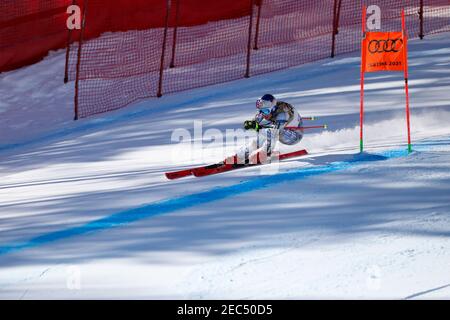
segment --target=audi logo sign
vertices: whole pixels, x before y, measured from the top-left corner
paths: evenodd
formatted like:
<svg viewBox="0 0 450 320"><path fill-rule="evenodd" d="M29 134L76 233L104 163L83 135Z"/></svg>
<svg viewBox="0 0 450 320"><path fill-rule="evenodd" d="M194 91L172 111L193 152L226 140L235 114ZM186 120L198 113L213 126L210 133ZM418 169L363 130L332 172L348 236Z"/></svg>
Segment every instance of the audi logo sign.
<svg viewBox="0 0 450 320"><path fill-rule="evenodd" d="M405 55L404 57L405 41L402 32L366 32L365 37L363 40L363 49L364 53L363 60L363 68L365 72L388 71L401 71L404 69Z"/></svg>
<svg viewBox="0 0 450 320"><path fill-rule="evenodd" d="M400 37L396 39L377 40L375 39L370 41L368 45L368 51L373 54L378 53L400 52L403 46L403 41Z"/></svg>

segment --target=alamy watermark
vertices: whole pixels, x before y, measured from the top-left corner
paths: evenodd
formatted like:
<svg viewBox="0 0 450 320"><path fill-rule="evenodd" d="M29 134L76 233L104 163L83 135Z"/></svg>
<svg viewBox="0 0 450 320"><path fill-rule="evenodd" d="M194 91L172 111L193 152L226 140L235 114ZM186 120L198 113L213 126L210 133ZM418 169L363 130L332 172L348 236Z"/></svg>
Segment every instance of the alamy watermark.
<svg viewBox="0 0 450 320"><path fill-rule="evenodd" d="M204 163L209 164L223 161L229 164L247 164L251 165L258 164L271 164L271 166L261 166L261 170L268 174L278 172L279 168L279 154L276 147L269 156L266 151L267 142L258 137L259 133L254 130L244 130L243 128L229 129L222 130L218 128L212 128L204 129L203 121L195 120L191 128L178 128L174 130L171 135L171 157L172 163L182 163L186 164L193 163ZM278 147L282 142L275 141Z"/></svg>
<svg viewBox="0 0 450 320"><path fill-rule="evenodd" d="M66 11L69 16L66 21L66 25L69 30L80 30L82 25L82 19L81 8L77 5L72 5L68 7Z"/></svg>

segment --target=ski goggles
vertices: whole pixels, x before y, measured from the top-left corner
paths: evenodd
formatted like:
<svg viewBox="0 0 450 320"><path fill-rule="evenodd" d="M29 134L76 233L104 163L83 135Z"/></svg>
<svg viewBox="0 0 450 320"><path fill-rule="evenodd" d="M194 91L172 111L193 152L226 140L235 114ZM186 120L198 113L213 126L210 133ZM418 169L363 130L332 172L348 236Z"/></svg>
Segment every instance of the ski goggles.
<svg viewBox="0 0 450 320"><path fill-rule="evenodd" d="M272 106L272 102L266 100L258 99L256 102L256 108L261 110L264 109L268 109L270 110Z"/></svg>
<svg viewBox="0 0 450 320"><path fill-rule="evenodd" d="M267 116L268 115L271 113L271 109L269 108L262 108L264 109L259 109L262 114Z"/></svg>

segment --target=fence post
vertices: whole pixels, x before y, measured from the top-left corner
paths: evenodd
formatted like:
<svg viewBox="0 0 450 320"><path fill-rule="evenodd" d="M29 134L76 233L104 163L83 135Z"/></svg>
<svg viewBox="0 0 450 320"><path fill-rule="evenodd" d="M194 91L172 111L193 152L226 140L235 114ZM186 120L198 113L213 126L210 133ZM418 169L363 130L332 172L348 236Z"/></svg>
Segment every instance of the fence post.
<svg viewBox="0 0 450 320"><path fill-rule="evenodd" d="M68 81L68 72L69 62L70 48L72 31L69 27L68 29L67 44L66 51L65 64L64 83L67 83ZM72 0L72 5L74 5L76 4L76 0Z"/></svg>
<svg viewBox="0 0 450 320"><path fill-rule="evenodd" d="M162 95L163 72L164 68L164 61L166 48L168 29L169 21L169 17L171 4L171 0L167 0L166 3L166 10L165 25L163 38L162 49L161 59L160 66L159 82L158 87L157 97L161 97Z"/></svg>
<svg viewBox="0 0 450 320"><path fill-rule="evenodd" d="M88 0L84 0L83 6L82 19L81 31L80 32L78 50L77 54L76 75L75 83L74 108L74 120L78 120L79 118L79 80L80 74L81 58L83 39L85 30L86 22L86 17L88 2Z"/></svg>
<svg viewBox="0 0 450 320"><path fill-rule="evenodd" d="M338 0L338 8L337 12L336 27L336 34L340 33L339 32L339 28L340 16L342 1L342 0Z"/></svg>
<svg viewBox="0 0 450 320"><path fill-rule="evenodd" d="M182 0L176 0L176 8L175 23L173 35L172 51L172 55L171 59L170 68L174 68L175 67L175 63L176 45L177 35L179 19L180 1Z"/></svg>
<svg viewBox="0 0 450 320"><path fill-rule="evenodd" d="M257 3L258 9L257 18L255 35L254 50L258 50L259 31L260 27L260 21L261 13L263 2L263 0L261 0Z"/></svg>
<svg viewBox="0 0 450 320"><path fill-rule="evenodd" d="M335 55L335 40L337 32L338 9L337 10L338 4L338 0L334 0L333 13L333 17L332 36L332 42L331 53L331 57L332 59Z"/></svg>
<svg viewBox="0 0 450 320"><path fill-rule="evenodd" d="M422 39L424 38L423 21L423 15L424 11L423 6L423 0L420 0L419 16L420 24L420 30L419 35L420 39Z"/></svg>
<svg viewBox="0 0 450 320"><path fill-rule="evenodd" d="M246 69L245 78L249 78L250 76L250 63L251 47L252 37L253 17L253 12L255 0L250 0L251 6L250 11L249 32L248 37L247 56Z"/></svg>

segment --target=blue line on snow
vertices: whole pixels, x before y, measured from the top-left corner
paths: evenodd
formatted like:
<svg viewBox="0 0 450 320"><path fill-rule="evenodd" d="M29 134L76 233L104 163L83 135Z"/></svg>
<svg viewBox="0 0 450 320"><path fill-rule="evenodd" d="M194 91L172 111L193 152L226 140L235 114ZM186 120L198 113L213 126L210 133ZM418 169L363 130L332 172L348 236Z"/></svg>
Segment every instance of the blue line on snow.
<svg viewBox="0 0 450 320"><path fill-rule="evenodd" d="M44 245L48 243L79 235L87 234L128 224L140 220L211 202L224 199L233 196L269 187L278 184L302 179L327 173L343 170L365 161L378 161L400 157L408 154L406 150L387 151L381 155L363 153L354 155L353 157L346 161L331 163L327 165L297 169L275 175L259 177L239 184L224 187L220 187L190 195L173 198L149 204L142 207L123 211L79 226L45 234L22 242L9 244L0 247L0 256L6 254Z"/></svg>

